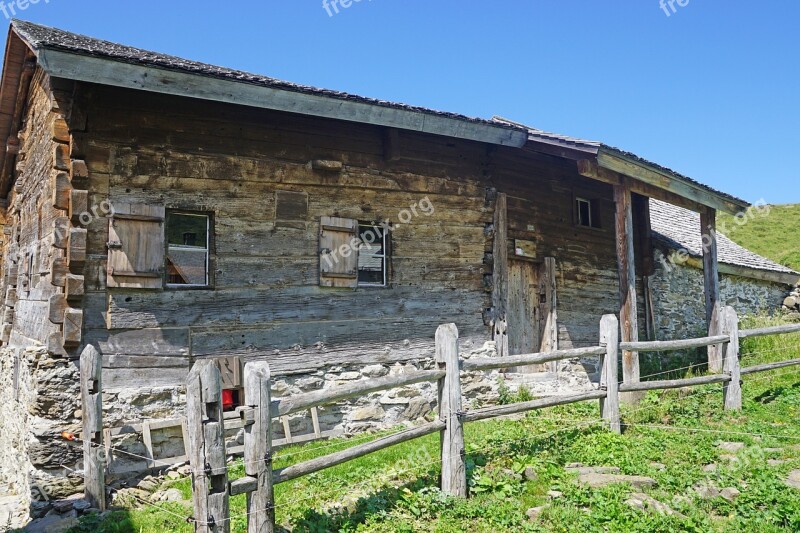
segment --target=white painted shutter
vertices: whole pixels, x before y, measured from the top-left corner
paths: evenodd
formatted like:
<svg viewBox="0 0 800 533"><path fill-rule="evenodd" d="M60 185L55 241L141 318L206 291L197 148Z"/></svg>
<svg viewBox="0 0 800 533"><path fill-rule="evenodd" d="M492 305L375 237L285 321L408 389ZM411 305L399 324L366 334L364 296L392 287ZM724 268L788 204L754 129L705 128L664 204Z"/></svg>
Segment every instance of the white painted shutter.
<svg viewBox="0 0 800 533"><path fill-rule="evenodd" d="M165 258L165 206L138 204L115 204L113 214L109 223L109 232L107 274L107 287L153 289L162 288Z"/></svg>
<svg viewBox="0 0 800 533"><path fill-rule="evenodd" d="M334 217L321 217L320 228L320 286L326 287L355 288L358 284L358 220Z"/></svg>

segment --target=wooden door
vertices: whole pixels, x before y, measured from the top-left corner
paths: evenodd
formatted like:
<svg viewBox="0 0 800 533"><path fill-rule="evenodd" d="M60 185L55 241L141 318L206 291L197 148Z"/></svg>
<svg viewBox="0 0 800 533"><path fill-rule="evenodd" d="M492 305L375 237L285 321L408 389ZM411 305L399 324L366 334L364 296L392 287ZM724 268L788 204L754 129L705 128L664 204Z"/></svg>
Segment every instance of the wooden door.
<svg viewBox="0 0 800 533"><path fill-rule="evenodd" d="M511 260L509 266L507 323L509 355L537 353L541 344L538 323L539 306L538 297L539 288L538 279L538 264L526 261L517 261Z"/></svg>

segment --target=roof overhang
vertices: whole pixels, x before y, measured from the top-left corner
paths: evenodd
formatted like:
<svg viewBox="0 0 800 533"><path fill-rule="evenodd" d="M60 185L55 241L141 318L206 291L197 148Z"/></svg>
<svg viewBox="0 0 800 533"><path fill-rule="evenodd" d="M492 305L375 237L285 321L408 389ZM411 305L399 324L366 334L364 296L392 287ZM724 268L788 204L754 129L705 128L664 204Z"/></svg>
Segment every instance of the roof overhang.
<svg viewBox="0 0 800 533"><path fill-rule="evenodd" d="M597 163L599 167L632 178L700 204L726 213L735 214L747 209L751 204L728 195L711 189L678 174L633 158L613 148L601 146L597 154Z"/></svg>
<svg viewBox="0 0 800 533"><path fill-rule="evenodd" d="M800 284L800 274L796 273L780 272L760 269L727 263L719 262L718 269L720 273L744 278L793 286ZM695 256L691 256L686 259L685 264L694 268L703 270L703 259Z"/></svg>
<svg viewBox="0 0 800 533"><path fill-rule="evenodd" d="M398 108L288 90L232 80L215 78L205 75L119 61L109 58L78 54L52 49L42 48L35 51L39 63L50 76L78 81L228 103L273 110L362 123L513 147L522 147L527 140L527 132L518 129L427 113L418 110Z"/></svg>

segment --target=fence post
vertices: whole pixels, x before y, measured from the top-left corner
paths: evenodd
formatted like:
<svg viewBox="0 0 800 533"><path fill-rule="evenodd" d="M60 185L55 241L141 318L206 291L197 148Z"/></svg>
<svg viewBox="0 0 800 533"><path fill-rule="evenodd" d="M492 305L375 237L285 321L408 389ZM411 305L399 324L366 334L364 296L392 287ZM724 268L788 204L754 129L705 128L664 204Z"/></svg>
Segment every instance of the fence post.
<svg viewBox="0 0 800 533"><path fill-rule="evenodd" d="M725 347L725 356L723 362L723 372L731 376L731 381L723 384L724 406L725 410L741 410L742 406L742 393L739 352L740 354L739 341L739 329L738 325L739 321L737 313L733 307L726 307L723 312L723 334L730 334L730 341Z"/></svg>
<svg viewBox="0 0 800 533"><path fill-rule="evenodd" d="M436 360L439 366L445 368L447 375L438 382L439 420L446 421L446 428L442 431L440 440L442 471L442 492L447 495L462 497L467 496L467 486L465 460L464 434L461 416L462 403L460 383L458 332L456 324L445 324L438 327L436 334Z"/></svg>
<svg viewBox="0 0 800 533"><path fill-rule="evenodd" d="M270 370L267 362L252 362L246 364L244 372L245 401L253 416L252 421L247 415L244 430L244 459L246 475L257 479L257 490L247 494L248 533L273 533L275 528L273 479L272 472L272 451Z"/></svg>
<svg viewBox="0 0 800 533"><path fill-rule="evenodd" d="M106 510L105 489L105 449L103 445L102 400L102 357L93 345L87 345L80 357L80 380L82 411L82 431L85 495L86 499L92 506L102 511Z"/></svg>
<svg viewBox="0 0 800 533"><path fill-rule="evenodd" d="M618 376L619 354L619 321L615 315L604 315L600 324L600 344L606 348L606 354L600 357L601 374L600 387L607 392L607 398L600 398L600 409L602 418L608 422L610 430L616 433L621 433L619 383Z"/></svg>
<svg viewBox="0 0 800 533"><path fill-rule="evenodd" d="M201 533L228 533L230 529L226 453L224 435L224 425L220 371L213 360L202 360L196 362L189 373L187 385L187 424L189 436L188 450L192 474L193 499L195 514L195 531Z"/></svg>

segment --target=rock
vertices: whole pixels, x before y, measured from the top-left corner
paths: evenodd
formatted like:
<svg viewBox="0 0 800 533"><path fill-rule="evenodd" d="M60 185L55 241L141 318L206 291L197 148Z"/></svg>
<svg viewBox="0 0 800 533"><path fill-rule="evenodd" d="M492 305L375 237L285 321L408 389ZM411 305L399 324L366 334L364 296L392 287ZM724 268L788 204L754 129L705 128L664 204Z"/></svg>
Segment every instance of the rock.
<svg viewBox="0 0 800 533"><path fill-rule="evenodd" d="M702 470L707 473L715 472L718 470L718 466L715 462L711 464L705 465Z"/></svg>
<svg viewBox="0 0 800 533"><path fill-rule="evenodd" d="M661 471L667 470L667 466L664 464L656 462L652 462L651 461L650 466L656 470Z"/></svg>
<svg viewBox="0 0 800 533"><path fill-rule="evenodd" d="M535 522L538 521L543 511L545 510L546 506L541 506L537 507L531 508L526 511L526 515L531 522Z"/></svg>
<svg viewBox="0 0 800 533"><path fill-rule="evenodd" d="M361 373L366 377L371 378L376 378L385 376L389 373L389 369L382 365L370 365L363 368Z"/></svg>
<svg viewBox="0 0 800 533"><path fill-rule="evenodd" d="M585 466L587 466L583 464L578 462L573 462L575 463L569 463L565 464L565 469L571 469L580 468Z"/></svg>
<svg viewBox="0 0 800 533"><path fill-rule="evenodd" d="M783 453L785 449L781 448L763 448L764 453L769 454L776 454Z"/></svg>
<svg viewBox="0 0 800 533"><path fill-rule="evenodd" d="M794 470L790 472L785 484L791 488L800 490L800 470Z"/></svg>
<svg viewBox="0 0 800 533"><path fill-rule="evenodd" d="M735 454L744 449L746 444L739 442L721 442L718 446L719 449L726 452Z"/></svg>
<svg viewBox="0 0 800 533"><path fill-rule="evenodd" d="M157 488L159 484L157 480L151 476L148 476L143 479L137 484L137 488L148 492L152 492Z"/></svg>
<svg viewBox="0 0 800 533"><path fill-rule="evenodd" d="M381 420L385 413L385 411L379 406L370 406L359 409L352 413L351 417L351 421L355 422L364 421L374 421Z"/></svg>
<svg viewBox="0 0 800 533"><path fill-rule="evenodd" d="M53 509L58 513L63 514L68 512L73 509L73 500L60 500L53 502Z"/></svg>
<svg viewBox="0 0 800 533"><path fill-rule="evenodd" d="M524 479L528 481L538 481L539 477L534 468L529 466L525 468L523 475Z"/></svg>
<svg viewBox="0 0 800 533"><path fill-rule="evenodd" d="M800 299L797 298L793 296L789 296L784 300L783 305L788 308L791 309L798 307L798 304L800 304Z"/></svg>
<svg viewBox="0 0 800 533"><path fill-rule="evenodd" d="M161 494L159 501L164 502L180 502L185 500L182 493L179 489L171 488L164 491Z"/></svg>
<svg viewBox="0 0 800 533"><path fill-rule="evenodd" d="M64 517L57 514L52 514L43 518L35 520L28 525L24 530L27 533L63 533L72 528L77 526L79 522L76 516L70 516Z"/></svg>
<svg viewBox="0 0 800 533"><path fill-rule="evenodd" d="M73 504L73 509L79 512L87 512L91 507L91 503L84 498L80 498L82 499L75 500Z"/></svg>
<svg viewBox="0 0 800 533"><path fill-rule="evenodd" d="M786 463L788 461L784 460L772 459L768 459L767 462L768 466L773 466L771 467L780 466Z"/></svg>
<svg viewBox="0 0 800 533"><path fill-rule="evenodd" d="M616 474L592 473L588 473L579 475L578 481L583 484L593 488L600 488L608 486L612 484L629 484L634 488L638 490L655 487L657 483L654 479L644 476L631 476Z"/></svg>
<svg viewBox="0 0 800 533"><path fill-rule="evenodd" d="M620 473L620 467L595 467L579 466L577 467L565 467L566 471L570 473L583 474L616 474Z"/></svg>
<svg viewBox="0 0 800 533"><path fill-rule="evenodd" d="M563 493L559 491L551 490L547 492L548 497L551 499L559 499L563 497Z"/></svg>
<svg viewBox="0 0 800 533"><path fill-rule="evenodd" d="M721 490L719 495L726 500L730 502L734 502L742 493L737 489L732 487L728 487Z"/></svg>
<svg viewBox="0 0 800 533"><path fill-rule="evenodd" d="M181 474L177 471L171 471L167 473L167 478L171 480L177 480L181 478Z"/></svg>
<svg viewBox="0 0 800 533"><path fill-rule="evenodd" d="M295 383L298 388L305 392L314 390L318 390L324 387L324 380L319 377L309 377L300 379Z"/></svg>
<svg viewBox="0 0 800 533"><path fill-rule="evenodd" d="M699 483L694 486L693 489L701 499L706 500L710 500L716 498L720 496L720 492L718 488L712 484Z"/></svg>
<svg viewBox="0 0 800 533"><path fill-rule="evenodd" d="M625 504L637 510L647 513L656 513L669 516L676 515L681 516L667 505L662 503L646 494L639 492L630 494L629 499L625 501Z"/></svg>
<svg viewBox="0 0 800 533"><path fill-rule="evenodd" d="M403 413L403 417L409 420L416 420L426 415L431 411L431 407L428 401L425 398L419 397L409 399L408 406Z"/></svg>
<svg viewBox="0 0 800 533"><path fill-rule="evenodd" d="M357 380L361 378L361 372L352 371L350 372L345 372L340 374L336 379L343 381L352 381Z"/></svg>

